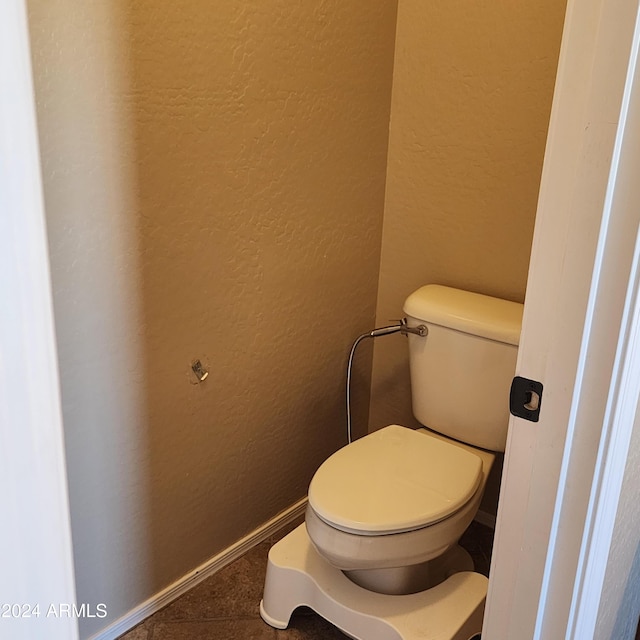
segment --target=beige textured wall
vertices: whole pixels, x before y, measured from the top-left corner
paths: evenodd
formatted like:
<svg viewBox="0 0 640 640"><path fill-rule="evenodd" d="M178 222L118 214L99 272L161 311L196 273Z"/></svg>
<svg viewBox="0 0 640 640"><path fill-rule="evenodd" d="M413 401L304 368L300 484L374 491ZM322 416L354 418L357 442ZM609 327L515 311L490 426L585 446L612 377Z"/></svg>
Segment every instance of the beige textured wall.
<svg viewBox="0 0 640 640"><path fill-rule="evenodd" d="M373 325L379 260L396 12L395 1L330 1L312 3L267 0L171 2L167 0L29 0L29 7L55 299L79 602L107 603L108 620L81 620L81 637L87 637L303 496L315 467L345 440L343 374L352 337ZM211 373L203 385L190 372L191 359L199 357ZM367 356L363 354L357 385L368 390ZM365 429L369 398L361 396L356 410Z"/></svg>
<svg viewBox="0 0 640 640"><path fill-rule="evenodd" d="M459 0L399 0L382 250L377 308L377 325L402 316L402 304L407 295L423 284L439 283L518 301L523 301L541 168L564 15L564 2L556 0L536 2L463 2ZM401 336L378 340L375 345L369 428L373 430L394 422L417 426L411 414L406 343Z"/></svg>

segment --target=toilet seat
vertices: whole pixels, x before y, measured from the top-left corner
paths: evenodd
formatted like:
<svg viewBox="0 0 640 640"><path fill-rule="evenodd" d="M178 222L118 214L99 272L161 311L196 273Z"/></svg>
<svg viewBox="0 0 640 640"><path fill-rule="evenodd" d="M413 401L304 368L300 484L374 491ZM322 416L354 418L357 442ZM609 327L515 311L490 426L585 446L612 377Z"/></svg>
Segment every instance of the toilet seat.
<svg viewBox="0 0 640 640"><path fill-rule="evenodd" d="M309 489L309 504L314 513L328 525L343 532L366 536L377 536L414 531L440 522L463 508L476 494L483 478L483 463L479 456L465 449L421 431L416 431L396 425L390 425L359 440L338 451L323 463L314 476Z"/></svg>

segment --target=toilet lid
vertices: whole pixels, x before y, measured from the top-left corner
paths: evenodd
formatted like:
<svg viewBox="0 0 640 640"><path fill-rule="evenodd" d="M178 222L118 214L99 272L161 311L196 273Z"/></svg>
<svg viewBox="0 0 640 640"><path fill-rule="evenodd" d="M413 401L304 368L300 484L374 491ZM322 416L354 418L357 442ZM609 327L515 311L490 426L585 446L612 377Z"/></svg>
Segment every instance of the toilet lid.
<svg viewBox="0 0 640 640"><path fill-rule="evenodd" d="M391 425L368 435L339 450L323 463L314 476L309 488L309 504L318 516L337 529L362 535L378 535L411 531L437 522L451 515L467 503L476 492L482 478L482 460L467 450L423 433L396 425Z"/></svg>

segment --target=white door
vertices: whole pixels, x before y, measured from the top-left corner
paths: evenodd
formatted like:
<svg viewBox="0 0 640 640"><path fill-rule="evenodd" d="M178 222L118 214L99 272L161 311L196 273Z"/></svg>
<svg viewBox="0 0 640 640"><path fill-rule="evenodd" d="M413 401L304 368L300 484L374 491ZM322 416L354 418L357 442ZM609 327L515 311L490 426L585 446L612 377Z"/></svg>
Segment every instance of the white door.
<svg viewBox="0 0 640 640"><path fill-rule="evenodd" d="M638 36L638 0L569 0L539 199L517 371L518 375L544 383L539 423L513 417L510 424L483 637L488 640L581 638L610 637L596 630L598 616L609 604L601 595L639 391L638 350L635 341L638 248L636 241L640 219L640 95L636 75ZM626 637L632 638L638 614L631 609L627 626ZM626 543L637 544L636 536Z"/></svg>
<svg viewBox="0 0 640 640"><path fill-rule="evenodd" d="M15 640L72 640L77 637L77 620L72 616L75 593L56 354L32 83L24 0L1 0L0 5L0 185L0 485L2 492L0 511L0 547L2 554L0 577L0 638Z"/></svg>

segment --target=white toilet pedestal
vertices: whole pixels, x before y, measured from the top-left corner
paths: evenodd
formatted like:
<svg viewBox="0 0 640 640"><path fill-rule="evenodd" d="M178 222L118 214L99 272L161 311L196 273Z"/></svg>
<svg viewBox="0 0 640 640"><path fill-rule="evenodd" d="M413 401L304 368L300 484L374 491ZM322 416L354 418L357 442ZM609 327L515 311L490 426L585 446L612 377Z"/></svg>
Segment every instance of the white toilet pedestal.
<svg viewBox="0 0 640 640"><path fill-rule="evenodd" d="M386 595L372 592L356 585L339 570L329 564L314 550L303 523L270 549L263 599L259 605L262 619L274 628L285 629L293 612L299 606L307 606L351 637L358 640L468 640L481 631L488 580L483 575L467 571L454 574L442 583L426 591L407 595Z"/></svg>

